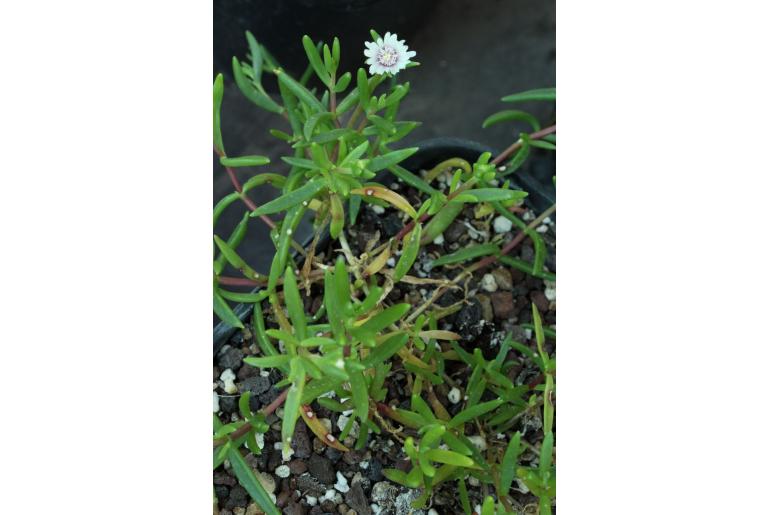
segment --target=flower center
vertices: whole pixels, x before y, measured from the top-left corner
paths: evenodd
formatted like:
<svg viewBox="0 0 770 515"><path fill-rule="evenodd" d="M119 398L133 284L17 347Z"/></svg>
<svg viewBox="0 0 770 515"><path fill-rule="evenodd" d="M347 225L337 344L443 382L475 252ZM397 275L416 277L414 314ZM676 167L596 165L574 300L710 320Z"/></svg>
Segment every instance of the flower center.
<svg viewBox="0 0 770 515"><path fill-rule="evenodd" d="M378 51L377 58L378 63L384 66L391 66L395 65L398 59L398 55L396 51L392 48L388 46L385 46Z"/></svg>

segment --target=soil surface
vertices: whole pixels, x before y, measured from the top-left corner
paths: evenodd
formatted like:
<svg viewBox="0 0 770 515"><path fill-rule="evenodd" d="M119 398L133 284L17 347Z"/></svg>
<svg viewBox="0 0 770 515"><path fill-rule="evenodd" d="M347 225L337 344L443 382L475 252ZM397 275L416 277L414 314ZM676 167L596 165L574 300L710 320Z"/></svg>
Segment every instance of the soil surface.
<svg viewBox="0 0 770 515"><path fill-rule="evenodd" d="M402 449L401 439L416 432L406 428L397 436L383 430L379 435L371 434L364 448L344 453L326 446L299 419L292 443L294 452L289 461L283 461L280 446L281 409L267 418L271 428L265 435L261 455L253 455L244 448L245 457L284 514L403 515L409 514L462 513L455 481L449 481L437 486L425 509L415 511L410 504L421 493L388 481L383 475L383 469L396 468L408 471L411 467ZM535 303L542 315L544 327L555 328L556 316L555 285L507 266L496 264L477 272L461 290L450 290L439 299L438 305L446 307L460 302L460 310L439 320L439 328L453 331L462 335L461 346L470 352L479 347L486 359L492 359L506 335L536 351L533 332L522 325L532 323L531 302ZM236 333L215 357L213 365L213 387L217 414L223 423L239 420L238 399L240 393L250 391L252 411L268 405L280 392L272 386L282 379L280 372L257 369L243 363L244 356L260 355L250 320L245 330ZM472 205L467 207L439 239L423 248L410 274L417 277L450 278L464 270L462 264L431 268L431 260L472 244L486 243L497 237L503 245L518 233L515 227L505 234L495 234L493 222L497 215L493 213L477 218ZM346 231L351 248L357 255L395 235L405 223L401 212L362 204L357 223ZM214 489L221 515L261 514L225 464L213 473ZM400 360L394 357L388 388L387 404L408 408L411 392ZM516 350L510 350L507 359L518 363L507 373L516 385L537 384L539 373L537 367ZM429 285L411 285L401 282L389 294L385 303L408 302L415 306L431 295L434 287ZM520 417L509 432L522 431L524 440L534 443L542 440L542 425L539 414ZM330 426L333 434L339 435L350 414L333 412L315 402L310 404L319 418ZM538 229L548 248L547 270L555 273L555 221L547 219ZM522 484L514 482L515 508L522 513L537 513L537 500ZM446 374L461 390L469 379L470 369L464 362L447 361ZM449 400L450 383L433 387L438 398L452 416L464 408L463 400L454 403ZM466 481L472 506L480 505L485 495L493 493L469 476ZM531 240L527 238L509 254L532 263L534 255ZM321 306L322 292L317 284L306 298L306 312L314 313ZM418 206L418 194L402 183L386 181L388 185ZM505 447L510 434L487 434L483 437L488 448ZM229 370L236 375L237 394L226 394L221 376ZM526 449L520 459L525 465L538 459L533 452ZM265 302L265 322L268 328L277 326ZM327 248L316 252L330 262L336 254ZM345 443L352 450L355 444L355 426ZM528 210L518 215L526 221L533 220L536 214ZM552 354L555 349L555 341L547 337L546 350ZM441 342L443 350L451 350L447 342ZM493 398L488 390L481 401Z"/></svg>

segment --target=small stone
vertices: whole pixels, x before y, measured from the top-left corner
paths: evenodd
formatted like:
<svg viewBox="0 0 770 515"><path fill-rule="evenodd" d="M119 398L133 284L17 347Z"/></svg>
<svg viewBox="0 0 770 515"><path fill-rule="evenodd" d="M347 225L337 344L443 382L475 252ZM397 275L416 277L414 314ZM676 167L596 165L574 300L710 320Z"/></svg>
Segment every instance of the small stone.
<svg viewBox="0 0 770 515"><path fill-rule="evenodd" d="M501 215L495 218L493 222L493 228L496 233L501 234L509 232L512 228L513 222Z"/></svg>
<svg viewBox="0 0 770 515"><path fill-rule="evenodd" d="M218 394L216 392L212 392L213 394L213 411L214 413L218 413L220 411L219 398Z"/></svg>
<svg viewBox="0 0 770 515"><path fill-rule="evenodd" d="M439 515L437 511L433 508L432 508L428 510L428 515Z"/></svg>
<svg viewBox="0 0 770 515"><path fill-rule="evenodd" d="M337 471L336 473L337 481L334 486L336 490L340 491L340 492L344 493L348 492L350 488L347 480L341 472Z"/></svg>
<svg viewBox="0 0 770 515"><path fill-rule="evenodd" d="M299 459L293 459L288 465L289 468L292 474L297 476L301 475L307 471L307 464L303 460Z"/></svg>
<svg viewBox="0 0 770 515"><path fill-rule="evenodd" d="M377 214L380 215L385 213L385 209L381 206L374 204L372 204L371 207L372 211Z"/></svg>
<svg viewBox="0 0 770 515"><path fill-rule="evenodd" d="M281 465L275 469L275 473L278 477L282 478L286 478L290 475L291 471L288 465Z"/></svg>
<svg viewBox="0 0 770 515"><path fill-rule="evenodd" d="M367 498L360 483L354 483L345 497L345 502L359 515L371 515L371 509L369 506Z"/></svg>
<svg viewBox="0 0 770 515"><path fill-rule="evenodd" d="M333 465L330 460L317 454L312 454L309 460L308 466L310 474L324 484L331 485L335 483L336 477Z"/></svg>
<svg viewBox="0 0 770 515"><path fill-rule="evenodd" d="M224 508L227 509L232 510L237 507L243 507L247 506L249 498L248 492L240 485L236 485L230 489L230 493L225 503L224 504Z"/></svg>
<svg viewBox="0 0 770 515"><path fill-rule="evenodd" d="M482 277L481 284L482 289L488 292L493 292L497 291L498 287L495 278L492 274L487 273Z"/></svg>
<svg viewBox="0 0 770 515"><path fill-rule="evenodd" d="M436 245L441 245L445 242L443 234L439 234L435 239L434 237L433 243Z"/></svg>
<svg viewBox="0 0 770 515"><path fill-rule="evenodd" d="M476 298L479 302L481 306L481 310L483 319L487 322L492 322L494 315L492 306L491 301L488 295L484 294L477 294Z"/></svg>
<svg viewBox="0 0 770 515"><path fill-rule="evenodd" d="M229 346L225 346L220 352L217 362L218 366L222 369L230 369L235 370L242 366L243 352L237 348Z"/></svg>
<svg viewBox="0 0 770 515"><path fill-rule="evenodd" d="M260 374L260 369L257 367L255 367L245 364L238 369L237 378L239 381L243 381L249 378Z"/></svg>
<svg viewBox="0 0 770 515"><path fill-rule="evenodd" d="M268 391L271 386L271 382L269 378L264 377L260 376L249 377L241 383L241 393L250 392L252 397L255 397Z"/></svg>
<svg viewBox="0 0 770 515"><path fill-rule="evenodd" d="M396 263L396 262L395 258L391 257L386 261L386 264L390 267L394 267Z"/></svg>
<svg viewBox="0 0 770 515"><path fill-rule="evenodd" d="M458 404L460 401L462 396L460 390L456 387L452 387L447 396L448 400L453 404Z"/></svg>
<svg viewBox="0 0 770 515"><path fill-rule="evenodd" d="M546 286L544 293L547 300L551 301L551 302L556 300L556 287L554 282L548 281L543 281Z"/></svg>
<svg viewBox="0 0 770 515"><path fill-rule="evenodd" d="M244 507L235 507L237 508L233 508L233 515L245 515L245 511L246 511Z"/></svg>
<svg viewBox="0 0 770 515"><path fill-rule="evenodd" d="M403 224L399 217L397 213L391 213L391 214L383 218L378 219L382 222L380 224L384 235L388 238L395 236L402 228Z"/></svg>
<svg viewBox="0 0 770 515"><path fill-rule="evenodd" d="M482 436L478 435L467 436L467 438L479 451L483 451L487 449L487 445L486 441Z"/></svg>
<svg viewBox="0 0 770 515"><path fill-rule="evenodd" d="M306 496L305 499L306 501L309 506L315 506L317 505L318 501L317 497L311 496Z"/></svg>
<svg viewBox="0 0 770 515"><path fill-rule="evenodd" d="M258 506L257 507L256 503L252 503L250 504L249 504L246 510L245 515L258 515L262 513Z"/></svg>
<svg viewBox="0 0 770 515"><path fill-rule="evenodd" d="M514 301L512 293L508 291L499 291L501 292L496 292L491 295L491 300L495 317L501 320L509 320L515 315L514 305Z"/></svg>
<svg viewBox="0 0 770 515"><path fill-rule="evenodd" d="M295 454L293 455L297 458L306 459L310 457L312 451L311 446L310 437L308 434L306 424L296 424L291 444Z"/></svg>
<svg viewBox="0 0 770 515"><path fill-rule="evenodd" d="M222 372L220 378L224 383L224 391L229 394L237 393L238 389L234 382L236 376L231 369L228 368Z"/></svg>
<svg viewBox="0 0 770 515"><path fill-rule="evenodd" d="M547 225L540 225L534 230L538 233L542 234L547 233L549 228L548 227Z"/></svg>
<svg viewBox="0 0 770 515"><path fill-rule="evenodd" d="M374 484L371 493L371 500L381 507L386 509L392 506L398 493L398 487L387 481L382 481Z"/></svg>
<svg viewBox="0 0 770 515"><path fill-rule="evenodd" d="M547 312L549 309L550 303L542 291L534 291L530 294L530 298L537 308L541 313Z"/></svg>
<svg viewBox="0 0 770 515"><path fill-rule="evenodd" d="M506 290L510 290L513 288L513 284L511 272L504 268L498 268L492 271L492 275L494 276L497 286L501 289Z"/></svg>
<svg viewBox="0 0 770 515"><path fill-rule="evenodd" d="M446 241L450 243L454 243L458 241L461 237L468 230L461 222L455 221L444 231L443 235Z"/></svg>

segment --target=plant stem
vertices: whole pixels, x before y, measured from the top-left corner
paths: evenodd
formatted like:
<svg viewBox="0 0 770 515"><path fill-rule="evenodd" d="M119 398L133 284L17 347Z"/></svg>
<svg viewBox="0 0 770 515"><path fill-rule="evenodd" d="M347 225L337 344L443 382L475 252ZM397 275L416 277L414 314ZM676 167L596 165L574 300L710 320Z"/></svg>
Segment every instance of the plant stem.
<svg viewBox="0 0 770 515"><path fill-rule="evenodd" d="M498 165L508 157L516 150L521 147L523 143L521 138L507 148L499 155L490 162L493 164ZM533 133L529 135L529 139L532 140L540 139L548 135L556 132L556 126L555 124Z"/></svg>
<svg viewBox="0 0 770 515"><path fill-rule="evenodd" d="M235 189L240 195L240 197L251 211L255 211L257 207L251 199L245 194L243 192L242 186L235 173L229 166L225 166L226 171ZM261 220L273 230L277 225L266 215L259 215ZM224 157L224 153L215 148L215 152L221 157Z"/></svg>
<svg viewBox="0 0 770 515"><path fill-rule="evenodd" d="M223 437L213 441L214 448L215 447L225 444L229 440L238 438L248 433L252 428L251 423L245 422L244 424L234 431ZM266 416L267 416L274 412L285 400L288 394L289 389L285 388L276 399L260 411Z"/></svg>

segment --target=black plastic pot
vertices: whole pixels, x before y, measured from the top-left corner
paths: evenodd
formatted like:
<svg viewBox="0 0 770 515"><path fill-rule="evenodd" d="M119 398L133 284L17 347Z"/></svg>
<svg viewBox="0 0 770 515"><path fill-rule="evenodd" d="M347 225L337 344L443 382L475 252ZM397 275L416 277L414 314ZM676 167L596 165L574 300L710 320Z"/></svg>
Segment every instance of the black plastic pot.
<svg viewBox="0 0 770 515"><path fill-rule="evenodd" d="M451 138L447 137L428 140L415 144L420 150L402 163L403 167L412 171L431 168L442 161L456 156L472 163L484 152L490 152L496 156L495 150L479 143L458 138ZM551 183L551 188L546 184L527 174L520 175L516 173L511 177L512 183L517 187L530 192L527 203L538 212L546 209L555 202L555 193ZM213 337L214 356L234 333L237 329L221 322L214 328ZM235 314L243 321L247 319L252 309L251 305L240 304L234 307ZM383 182L392 175L386 171L376 177L376 182ZM319 242L321 246L327 242L329 237L328 232L322 236ZM311 234L302 244L306 247L310 245L313 235Z"/></svg>
<svg viewBox="0 0 770 515"><path fill-rule="evenodd" d="M307 34L316 41L321 40L331 43L334 36L339 37L342 47L342 70L349 70L345 63L360 63L363 57L364 41L370 40L369 29L394 32L408 40L421 24L433 3L428 0L214 0L214 74L221 72L231 75L231 61L233 56L246 57L247 45L244 34L247 29L272 53L285 69L297 77L302 73L307 65L307 59L300 42L303 35ZM265 87L274 87L272 81L265 81Z"/></svg>

